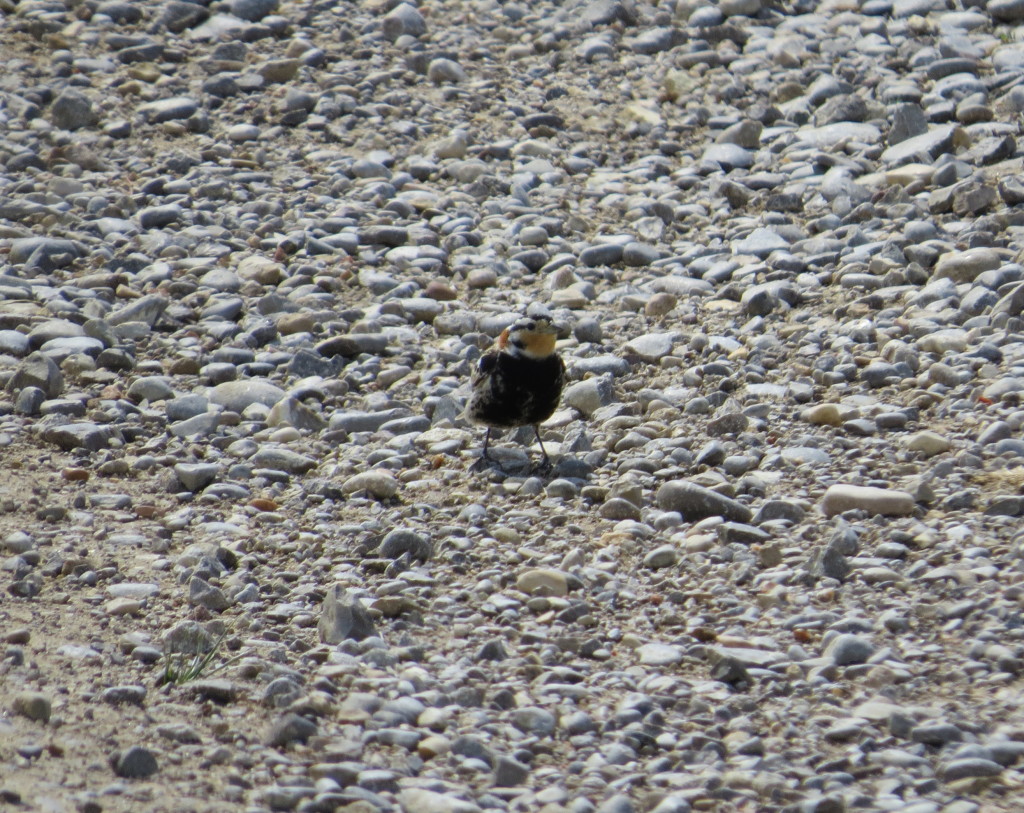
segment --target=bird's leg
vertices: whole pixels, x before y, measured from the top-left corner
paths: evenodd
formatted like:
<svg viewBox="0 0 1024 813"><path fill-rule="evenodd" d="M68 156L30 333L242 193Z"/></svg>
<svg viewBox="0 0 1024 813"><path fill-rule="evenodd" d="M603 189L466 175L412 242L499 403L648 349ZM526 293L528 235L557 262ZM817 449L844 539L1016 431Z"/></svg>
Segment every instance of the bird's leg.
<svg viewBox="0 0 1024 813"><path fill-rule="evenodd" d="M544 446L539 431L539 426L534 425L535 434L539 445L542 452L543 458L539 465L536 467L536 471L543 472L548 472L553 466Z"/></svg>
<svg viewBox="0 0 1024 813"><path fill-rule="evenodd" d="M481 457L470 467L470 470L475 472L482 471L486 468L488 463L494 462L488 454L488 449L491 432L491 427L488 427L486 433Z"/></svg>

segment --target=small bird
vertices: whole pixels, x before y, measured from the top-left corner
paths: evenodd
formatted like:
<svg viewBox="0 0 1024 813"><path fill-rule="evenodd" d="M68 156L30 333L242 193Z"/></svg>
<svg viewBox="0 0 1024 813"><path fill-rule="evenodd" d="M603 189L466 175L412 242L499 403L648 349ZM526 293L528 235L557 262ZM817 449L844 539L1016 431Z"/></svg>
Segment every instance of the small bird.
<svg viewBox="0 0 1024 813"><path fill-rule="evenodd" d="M504 429L532 425L543 455L542 467L551 464L539 434L539 424L548 419L557 408L565 380L565 364L555 350L557 329L548 315L522 317L501 333L494 348L482 356L471 380L471 394L465 414L470 421L488 426L480 463L488 459L488 447L492 428Z"/></svg>

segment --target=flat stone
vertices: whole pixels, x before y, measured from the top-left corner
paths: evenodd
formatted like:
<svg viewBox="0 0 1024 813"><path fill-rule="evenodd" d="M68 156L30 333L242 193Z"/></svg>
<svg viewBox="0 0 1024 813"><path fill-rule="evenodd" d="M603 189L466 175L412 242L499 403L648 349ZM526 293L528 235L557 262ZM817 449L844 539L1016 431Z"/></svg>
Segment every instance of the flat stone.
<svg viewBox="0 0 1024 813"><path fill-rule="evenodd" d="M315 459L291 450L282 446L269 445L261 447L249 460L254 467L269 469L297 474L303 474L317 467L318 463Z"/></svg>
<svg viewBox="0 0 1024 813"><path fill-rule="evenodd" d="M713 516L720 516L736 522L749 523L754 513L748 507L737 501L712 490L687 481L677 480L667 482L660 487L656 495L658 507L666 511L675 511L683 515L684 519L690 522Z"/></svg>
<svg viewBox="0 0 1024 813"><path fill-rule="evenodd" d="M847 122L843 121L816 127L804 127L796 130L796 137L802 142L821 149L830 148L845 141L853 141L868 144L874 144L881 140L882 133L878 128L870 124L859 122Z"/></svg>
<svg viewBox="0 0 1024 813"><path fill-rule="evenodd" d="M706 147L701 157L703 161L717 163L725 169L748 168L753 166L755 153L737 144L729 143L713 143Z"/></svg>
<svg viewBox="0 0 1024 813"><path fill-rule="evenodd" d="M565 405L576 409L584 415L590 417L600 408L614 402L614 389L611 376L595 376L571 384L563 390L562 401Z"/></svg>
<svg viewBox="0 0 1024 813"><path fill-rule="evenodd" d="M991 760L980 758L955 759L942 767L940 771L943 781L950 782L969 777L994 777L1002 773L1003 766Z"/></svg>
<svg viewBox="0 0 1024 813"><path fill-rule="evenodd" d="M338 355L348 357L354 357L364 353L372 355L380 355L384 353L388 344L386 335L367 333L365 334L352 334L333 337L317 344L315 350L327 358Z"/></svg>
<svg viewBox="0 0 1024 813"><path fill-rule="evenodd" d="M199 103L190 97L181 96L149 102L139 106L138 111L149 123L156 124L172 120L187 119L198 111Z"/></svg>
<svg viewBox="0 0 1024 813"><path fill-rule="evenodd" d="M641 645L636 649L641 664L649 666L667 666L681 662L684 654L681 648L670 645L655 643Z"/></svg>
<svg viewBox="0 0 1024 813"><path fill-rule="evenodd" d="M948 451L952 446L951 441L947 438L935 432L928 430L915 433L906 440L906 447L909 451L920 452L928 457Z"/></svg>
<svg viewBox="0 0 1024 813"><path fill-rule="evenodd" d="M401 789L398 793L397 797L402 813L424 813L428 811L432 813L481 813L481 808L474 803L460 798L450 793L441 793L422 788L409 787Z"/></svg>
<svg viewBox="0 0 1024 813"><path fill-rule="evenodd" d="M624 352L636 355L642 361L649 363L657 363L664 357L670 354L675 343L680 335L674 332L667 333L653 333L640 336L627 342L624 347Z"/></svg>
<svg viewBox="0 0 1024 813"><path fill-rule="evenodd" d="M531 569L521 573L516 580L517 589L529 595L558 596L564 596L568 594L568 582L565 575L562 571L551 569Z"/></svg>
<svg viewBox="0 0 1024 813"><path fill-rule="evenodd" d="M906 492L891 489L843 484L830 486L822 499L821 508L824 514L829 517L851 510L863 510L872 515L879 514L887 516L906 516L912 513L915 505L913 496Z"/></svg>
<svg viewBox="0 0 1024 813"><path fill-rule="evenodd" d="M942 746L954 742L959 742L963 740L963 731L951 723L933 722L927 722L914 727L910 732L910 737L912 741L934 746Z"/></svg>
<svg viewBox="0 0 1024 813"><path fill-rule="evenodd" d="M377 469L354 475L345 480L342 486L342 492L348 494L365 491L378 499L388 499L395 496L398 492L399 488L398 480L388 471L384 469Z"/></svg>
<svg viewBox="0 0 1024 813"><path fill-rule="evenodd" d="M252 404L261 404L267 407L272 407L286 396L285 391L270 382L256 379L246 379L220 383L206 394L210 402L222 406L226 409L234 412L241 413Z"/></svg>
<svg viewBox="0 0 1024 813"><path fill-rule="evenodd" d="M104 424L80 423L75 423L50 427L44 430L42 436L45 441L52 443L65 450L80 448L96 451L106 448L111 440L119 437L117 430L112 426Z"/></svg>
<svg viewBox="0 0 1024 813"><path fill-rule="evenodd" d="M937 278L949 278L956 282L972 282L983 272L997 269L1004 263L998 252L988 248L980 247L960 251L948 252L942 255L936 263L933 276Z"/></svg>
<svg viewBox="0 0 1024 813"><path fill-rule="evenodd" d="M733 242L731 247L734 254L747 254L756 256L760 258L767 258L772 252L789 249L789 242L774 230L766 227L758 227L744 239Z"/></svg>
<svg viewBox="0 0 1024 813"><path fill-rule="evenodd" d="M958 143L963 143L964 139L963 133L958 124L946 124L934 127L927 132L901 141L889 147L882 153L881 160L884 164L893 165L915 162L927 162L945 154L953 152Z"/></svg>

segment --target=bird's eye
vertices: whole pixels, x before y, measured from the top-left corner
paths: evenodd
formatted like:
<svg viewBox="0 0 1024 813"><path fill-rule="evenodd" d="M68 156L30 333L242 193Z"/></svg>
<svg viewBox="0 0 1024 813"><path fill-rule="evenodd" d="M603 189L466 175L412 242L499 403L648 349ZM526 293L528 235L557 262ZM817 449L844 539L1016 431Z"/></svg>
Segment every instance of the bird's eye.
<svg viewBox="0 0 1024 813"><path fill-rule="evenodd" d="M525 329L531 331L536 329L536 323L531 321L525 326Z"/></svg>

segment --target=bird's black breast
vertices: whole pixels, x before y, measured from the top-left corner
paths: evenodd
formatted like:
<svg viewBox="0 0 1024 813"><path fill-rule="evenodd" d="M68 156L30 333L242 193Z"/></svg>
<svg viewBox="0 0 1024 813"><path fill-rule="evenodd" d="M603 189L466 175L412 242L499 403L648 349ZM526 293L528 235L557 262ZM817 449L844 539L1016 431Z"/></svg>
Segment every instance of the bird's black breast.
<svg viewBox="0 0 1024 813"><path fill-rule="evenodd" d="M560 357L554 354L541 360L518 357L504 352L490 352L482 357L478 367L470 411L474 418L488 424L501 427L509 427L538 424L550 417L557 407L565 379L565 367Z"/></svg>

